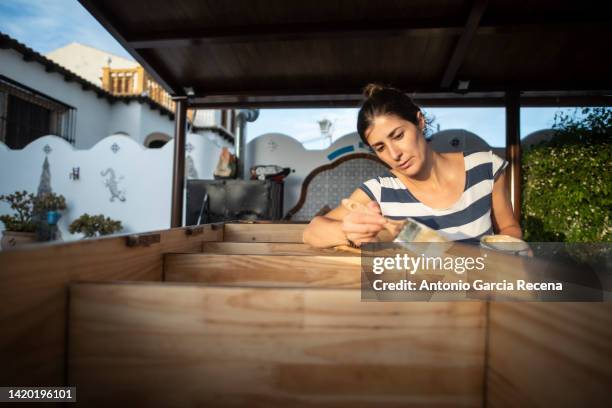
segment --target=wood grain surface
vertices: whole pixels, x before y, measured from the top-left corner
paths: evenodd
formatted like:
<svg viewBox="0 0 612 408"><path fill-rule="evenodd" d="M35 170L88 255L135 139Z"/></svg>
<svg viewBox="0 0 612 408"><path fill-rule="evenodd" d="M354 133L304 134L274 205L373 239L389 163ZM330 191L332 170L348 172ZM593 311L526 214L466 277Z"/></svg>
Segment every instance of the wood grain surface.
<svg viewBox="0 0 612 408"><path fill-rule="evenodd" d="M78 386L80 403L90 406L132 405L179 406L325 406L332 407L367 406L425 406L446 407L467 406L480 407L482 403L484 370L485 322L484 303L361 303L359 290L213 287L150 283L144 284L110 284L76 284L71 287L69 361L70 383Z"/></svg>
<svg viewBox="0 0 612 408"><path fill-rule="evenodd" d="M300 243L270 243L256 242L252 243L248 242L209 242L203 244L202 252L206 253L215 254L242 255L321 255L338 256L351 255L351 253L341 249L322 249L314 248L306 244Z"/></svg>
<svg viewBox="0 0 612 408"><path fill-rule="evenodd" d="M269 255L233 255L211 254L166 254L164 258L164 280L178 282L195 282L211 284L226 284L239 285L321 287L348 288L361 288L361 256L319 256Z"/></svg>
<svg viewBox="0 0 612 408"><path fill-rule="evenodd" d="M608 407L612 406L612 303L556 303L526 303L501 302L490 304L487 382L487 407Z"/></svg>
<svg viewBox="0 0 612 408"><path fill-rule="evenodd" d="M229 223L224 225L224 241L229 242L274 242L297 243L303 243L302 235L304 230L308 224L282 223L255 223L251 224L247 223Z"/></svg>
<svg viewBox="0 0 612 408"><path fill-rule="evenodd" d="M0 252L0 298L2 302L0 309L0 386L16 385L60 385L65 383L65 352L66 342L67 286L71 281L94 281L129 280L160 281L162 273L163 252L199 252L204 240L222 240L222 229L214 231L208 225L202 235L187 236L184 230L177 229L161 231L160 242L147 247L126 247L126 236L85 240L59 244L43 245L15 250Z"/></svg>

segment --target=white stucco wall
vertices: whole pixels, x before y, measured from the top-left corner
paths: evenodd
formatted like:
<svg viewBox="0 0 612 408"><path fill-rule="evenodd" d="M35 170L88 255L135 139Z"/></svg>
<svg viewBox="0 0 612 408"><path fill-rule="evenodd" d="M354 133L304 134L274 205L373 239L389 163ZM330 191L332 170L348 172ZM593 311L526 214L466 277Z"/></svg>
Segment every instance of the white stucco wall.
<svg viewBox="0 0 612 408"><path fill-rule="evenodd" d="M202 127L207 126L221 126L221 110L198 109L194 121L194 125Z"/></svg>
<svg viewBox="0 0 612 408"><path fill-rule="evenodd" d="M314 168L330 163L341 155L330 159L329 155L339 149L352 146L352 153L361 153L370 152L367 147L360 145L360 138L356 132L343 136L335 141L328 149L318 150L308 150L297 140L287 135L270 133L252 139L246 146L246 170L255 165L275 165L291 168L296 171L292 173L285 179L284 192L284 212L290 210L298 201L303 180Z"/></svg>
<svg viewBox="0 0 612 408"><path fill-rule="evenodd" d="M49 160L51 187L54 193L65 195L67 207L58 225L64 240L80 239L80 234L71 235L68 231L68 224L84 213L105 215L122 222L124 228L123 233L148 231L169 228L171 203L172 165L174 145L172 140L159 149L148 149L127 136L113 135L105 138L88 150L76 149L64 140L55 136L45 136L34 141L21 150L12 150L0 141L0 195L25 190L32 193L37 193L45 157ZM195 173L199 179L211 179L222 148L228 145L212 132L203 132L203 134L188 134L186 140L188 147L186 154L193 168L190 173L186 162L186 176ZM106 183L110 177L110 172L103 175L109 168L114 170L118 188L125 200L110 200L111 192ZM80 167L80 180L74 180L68 177L73 167ZM13 214L8 204L0 201L0 214ZM5 228L0 221L0 232ZM45 146L49 147L46 154Z"/></svg>
<svg viewBox="0 0 612 408"><path fill-rule="evenodd" d="M168 115L161 115L159 111L153 109L148 105L132 101L127 104L123 102L116 102L111 109L108 128L108 134L114 134L120 132L126 133L137 142L142 145L149 134L154 133L163 133L171 137L174 135L174 120L171 121Z"/></svg>
<svg viewBox="0 0 612 408"><path fill-rule="evenodd" d="M149 105L133 101L128 104L121 102L110 103L106 98L98 98L96 92L83 90L81 84L77 82L66 82L62 74L46 72L43 65L36 62L30 62L24 61L21 54L11 49L0 50L0 74L10 79L70 106L76 109L75 132L75 148L80 149L89 149L106 136L121 131L126 132L139 143L143 142L146 135L155 131L173 135L173 123L167 115L162 115L159 111L151 109Z"/></svg>
<svg viewBox="0 0 612 408"><path fill-rule="evenodd" d="M142 110L140 104L132 102L127 103L121 102L115 102L111 107L109 113L109 117L107 130L107 134L115 134L121 132L125 133L132 138L138 143L140 143L140 132L141 114Z"/></svg>
<svg viewBox="0 0 612 408"><path fill-rule="evenodd" d="M146 137L150 134L156 132L164 133L171 137L174 137L174 120L170 120L169 115L163 115L157 110L152 109L148 104L140 104L134 101L129 104L132 105L137 105L141 111L140 113L139 134L137 138L140 144L144 144Z"/></svg>

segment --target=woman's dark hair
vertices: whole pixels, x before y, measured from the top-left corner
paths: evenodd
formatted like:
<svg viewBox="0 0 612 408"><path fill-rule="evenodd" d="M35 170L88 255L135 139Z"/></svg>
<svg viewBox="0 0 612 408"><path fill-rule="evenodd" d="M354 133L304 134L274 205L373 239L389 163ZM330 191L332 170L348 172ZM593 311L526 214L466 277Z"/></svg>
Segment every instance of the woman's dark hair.
<svg viewBox="0 0 612 408"><path fill-rule="evenodd" d="M420 109L412 100L411 98L399 89L378 84L368 84L364 89L363 93L366 98L361 107L358 114L357 125L357 131L362 141L369 146L365 133L368 128L372 125L375 118L382 115L395 115L414 124L417 128L419 124L417 115Z"/></svg>

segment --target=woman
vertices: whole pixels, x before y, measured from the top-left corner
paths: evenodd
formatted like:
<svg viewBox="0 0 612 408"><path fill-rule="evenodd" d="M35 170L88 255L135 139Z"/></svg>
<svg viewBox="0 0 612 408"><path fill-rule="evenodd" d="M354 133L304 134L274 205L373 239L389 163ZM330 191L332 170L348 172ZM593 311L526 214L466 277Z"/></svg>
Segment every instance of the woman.
<svg viewBox="0 0 612 408"><path fill-rule="evenodd" d="M370 146L379 158L391 168L388 173L367 181L351 194L351 199L366 205L366 209L350 211L341 206L323 216L315 217L306 229L303 236L304 242L315 247L328 247L340 245L360 246L363 242L373 242L380 231L384 229L385 217L392 219L412 218L436 230L450 240L463 241L476 241L483 235L495 233L521 238L522 234L520 227L514 218L504 172L507 163L491 152L437 153L428 145L423 132L426 126L423 114L410 98L398 89L376 85L368 85L364 92L366 99L359 112L357 126L359 135L364 143Z"/></svg>

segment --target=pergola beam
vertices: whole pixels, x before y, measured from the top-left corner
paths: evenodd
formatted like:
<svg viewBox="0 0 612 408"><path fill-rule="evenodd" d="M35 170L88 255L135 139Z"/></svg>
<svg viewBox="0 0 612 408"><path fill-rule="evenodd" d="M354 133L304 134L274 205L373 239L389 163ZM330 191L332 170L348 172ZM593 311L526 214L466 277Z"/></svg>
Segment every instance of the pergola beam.
<svg viewBox="0 0 612 408"><path fill-rule="evenodd" d="M455 79L456 75L464 60L469 48L470 43L475 35L489 0L475 0L473 4L467 20L465 26L464 30L455 47L452 55L448 63L441 82L441 88L446 89L450 87Z"/></svg>
<svg viewBox="0 0 612 408"><path fill-rule="evenodd" d="M222 44L246 42L283 41L298 41L308 39L325 39L341 37L370 36L390 36L438 32L460 33L463 25L459 20L445 20L423 21L400 21L396 20L365 24L360 22L332 23L283 24L248 26L205 28L196 30L164 32L142 35L135 34L128 38L130 46L136 49L180 47L202 44Z"/></svg>
<svg viewBox="0 0 612 408"><path fill-rule="evenodd" d="M229 95L211 96L203 98L197 97L189 98L189 108L209 109L264 108L357 108L363 100L363 95L355 93L356 94L330 95L299 95L289 96L285 95L254 97L237 96ZM503 93L495 92L488 95L463 95L453 94L437 95L417 94L411 95L418 105L424 107L506 107L506 99ZM526 91L521 97L521 107L561 107L612 106L612 93L606 94L595 94L577 95L571 94L545 95L528 95Z"/></svg>
<svg viewBox="0 0 612 408"><path fill-rule="evenodd" d="M520 221L521 215L521 155L520 132L520 112L521 104L519 91L510 90L506 94L506 160L510 163L506 172L506 177L508 181L510 196L513 208L514 216L517 221Z"/></svg>
<svg viewBox="0 0 612 408"><path fill-rule="evenodd" d="M175 124L174 147L173 165L171 219L171 228L182 227L183 219L183 199L185 180L185 150L186 128L187 122L186 118L187 106L187 98L183 97L173 98L175 105Z"/></svg>
<svg viewBox="0 0 612 408"><path fill-rule="evenodd" d="M126 35L127 44L133 49L143 49L192 46L202 44L258 43L268 41L298 41L318 39L366 37L377 36L382 37L406 35L429 35L433 34L460 35L467 43L477 33L485 34L498 31L507 32L526 30L541 30L544 26L554 30L567 29L574 27L588 27L594 24L608 24L599 16L536 15L485 19L483 16L488 0L476 0L466 21L462 19L408 20L392 20L364 23L360 22L309 23L291 24L276 24L245 26L202 28L193 30L174 30L170 32L163 31L143 34L135 32Z"/></svg>

